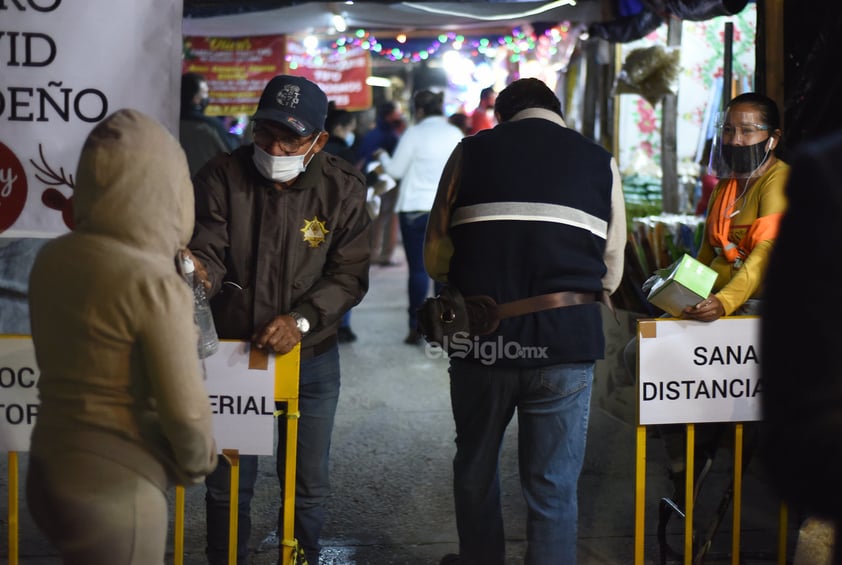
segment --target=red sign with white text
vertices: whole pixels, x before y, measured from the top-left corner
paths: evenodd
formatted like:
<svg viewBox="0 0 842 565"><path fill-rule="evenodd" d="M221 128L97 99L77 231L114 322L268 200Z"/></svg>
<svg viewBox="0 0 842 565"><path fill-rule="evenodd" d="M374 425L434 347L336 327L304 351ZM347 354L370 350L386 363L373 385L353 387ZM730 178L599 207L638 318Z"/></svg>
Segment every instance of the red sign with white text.
<svg viewBox="0 0 842 565"><path fill-rule="evenodd" d="M203 75L208 82L210 102L205 112L208 116L234 116L242 114L252 115L255 111L261 94L269 80L284 72L285 39L283 35L233 38L201 37L184 37L184 49L183 72L193 72Z"/></svg>
<svg viewBox="0 0 842 565"><path fill-rule="evenodd" d="M337 107L351 111L356 111L370 108L372 104L371 87L365 82L370 75L371 60L369 51L358 47L350 47L344 50L336 50L327 55L322 54L311 56L300 43L290 40L287 45L287 73L307 78L319 85L329 99L335 102Z"/></svg>

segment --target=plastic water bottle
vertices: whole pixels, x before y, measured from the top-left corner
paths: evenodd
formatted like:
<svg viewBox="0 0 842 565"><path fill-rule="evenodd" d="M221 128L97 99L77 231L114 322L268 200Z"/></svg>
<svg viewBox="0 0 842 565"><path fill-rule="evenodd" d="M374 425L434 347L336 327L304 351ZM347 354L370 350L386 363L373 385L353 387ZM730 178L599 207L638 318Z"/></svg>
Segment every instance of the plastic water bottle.
<svg viewBox="0 0 842 565"><path fill-rule="evenodd" d="M194 299L194 319L199 329L198 355L201 360L217 352L219 344L211 310L204 286L195 276L195 266L189 255L182 258L184 274L193 291Z"/></svg>

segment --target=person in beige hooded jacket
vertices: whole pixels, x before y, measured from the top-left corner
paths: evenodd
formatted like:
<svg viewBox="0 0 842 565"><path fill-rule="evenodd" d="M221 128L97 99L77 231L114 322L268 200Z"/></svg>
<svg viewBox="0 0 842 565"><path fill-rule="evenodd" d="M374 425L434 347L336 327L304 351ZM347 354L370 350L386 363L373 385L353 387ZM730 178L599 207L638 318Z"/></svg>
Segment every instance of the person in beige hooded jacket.
<svg viewBox="0 0 842 565"><path fill-rule="evenodd" d="M154 120L134 110L118 110L94 128L85 142L78 166L73 201L74 230L47 243L36 258L29 281L30 322L40 378L38 385L41 405L32 436L26 490L30 510L37 524L61 553L64 564L108 565L164 563L168 519L165 491L173 483L196 484L216 467L216 453L211 424L211 413L197 352L197 329L194 323L192 293L176 267L176 256L189 240L194 224L194 198L185 155L177 140Z"/></svg>

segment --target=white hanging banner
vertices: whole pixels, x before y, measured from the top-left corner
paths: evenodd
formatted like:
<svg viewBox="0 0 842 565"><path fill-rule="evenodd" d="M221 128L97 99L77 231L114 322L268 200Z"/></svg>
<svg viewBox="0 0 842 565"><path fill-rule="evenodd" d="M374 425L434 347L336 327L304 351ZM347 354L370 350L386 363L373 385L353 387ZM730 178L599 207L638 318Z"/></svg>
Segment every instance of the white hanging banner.
<svg viewBox="0 0 842 565"><path fill-rule="evenodd" d="M689 423L757 421L761 419L759 369L759 317L728 317L710 323L673 319L643 320L638 323L639 355L638 401L639 425Z"/></svg>
<svg viewBox="0 0 842 565"><path fill-rule="evenodd" d="M80 2L57 0L0 2L0 187L0 237L51 237L68 231L76 167L85 137L96 124L108 115L121 108L134 108L155 118L177 136L180 89L182 0L87 0Z"/></svg>

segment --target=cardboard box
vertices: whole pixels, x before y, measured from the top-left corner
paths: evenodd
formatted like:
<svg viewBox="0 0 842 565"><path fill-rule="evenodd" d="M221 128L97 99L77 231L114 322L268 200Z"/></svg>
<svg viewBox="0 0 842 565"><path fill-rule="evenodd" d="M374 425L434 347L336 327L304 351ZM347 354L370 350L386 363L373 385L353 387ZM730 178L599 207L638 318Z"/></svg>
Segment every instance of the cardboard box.
<svg viewBox="0 0 842 565"><path fill-rule="evenodd" d="M694 306L709 296L717 277L716 271L685 254L664 277L651 288L648 297L649 302L675 317L680 317L682 311L689 306Z"/></svg>

